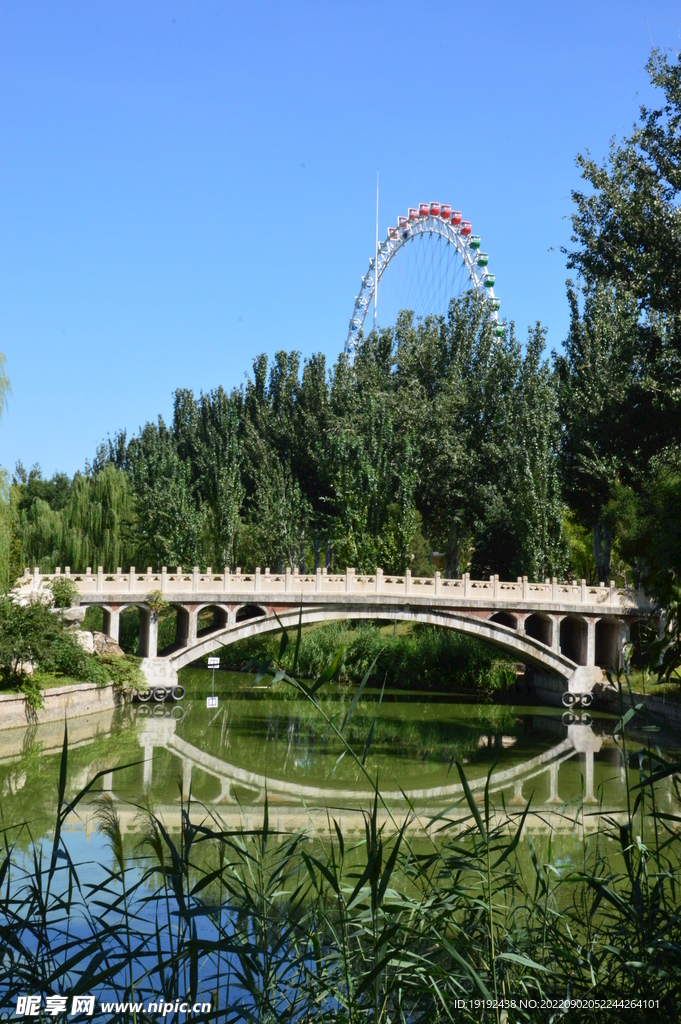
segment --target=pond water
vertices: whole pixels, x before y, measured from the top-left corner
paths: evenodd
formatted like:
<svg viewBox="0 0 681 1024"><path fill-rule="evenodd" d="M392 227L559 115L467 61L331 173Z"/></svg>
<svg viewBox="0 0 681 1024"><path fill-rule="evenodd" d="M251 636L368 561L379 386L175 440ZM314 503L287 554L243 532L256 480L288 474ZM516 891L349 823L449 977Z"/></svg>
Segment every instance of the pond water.
<svg viewBox="0 0 681 1024"><path fill-rule="evenodd" d="M371 782L334 734L330 721L340 729L355 691L330 687L320 703L325 717L306 700L292 699L290 690L255 688L251 675L221 672L215 675L216 708L206 708L206 697L211 691L211 676L207 671L188 669L182 675L188 693L180 705L130 705L69 722L68 795L73 796L100 772L105 773L66 824L72 833L81 833L86 844L94 831L94 803L100 790L112 793L125 833L138 830L140 801L148 800L172 831L180 825L180 790L192 794L194 819L211 816L230 827L259 826L267 791L272 827L287 829L315 825L326 828L328 807L346 830L363 829L362 812L371 800ZM472 789L480 797L491 767L493 804L518 808L531 797L538 827L572 830L578 810L582 828L595 828L598 809L617 815L626 809L627 771L630 785L638 779L637 751L651 745L679 761L681 737L644 722L627 737L628 769L612 736L616 718L599 714L571 721L559 709L454 702L445 695L391 693L380 704L375 692L360 701L344 732L361 762L371 732L365 767L397 817L403 817L410 804L422 821L447 809L447 814L467 813L454 758L462 760ZM48 835L53 828L63 733L61 723L0 731L0 796L5 826L30 820L32 838Z"/></svg>

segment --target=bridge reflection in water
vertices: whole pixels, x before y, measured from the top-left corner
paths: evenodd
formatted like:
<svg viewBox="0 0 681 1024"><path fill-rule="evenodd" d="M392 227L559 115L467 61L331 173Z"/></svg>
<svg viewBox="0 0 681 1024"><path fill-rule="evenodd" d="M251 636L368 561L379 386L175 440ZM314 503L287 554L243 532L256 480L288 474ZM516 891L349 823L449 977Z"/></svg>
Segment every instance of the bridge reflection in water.
<svg viewBox="0 0 681 1024"><path fill-rule="evenodd" d="M371 800L371 790L307 785L247 770L194 745L179 736L175 717L146 717L138 738L144 756L143 787L148 792L152 787L155 763L162 749L174 756L180 763L183 794L189 794L196 769L218 781L220 794L211 800L194 803L193 820L216 818L228 828L256 829L262 826L266 793L270 806L270 824L279 832L303 828L326 831L335 816L344 831L364 831L363 811ZM543 797L532 802L532 830L595 831L599 818L594 783L594 757L606 744L617 754L612 737L595 732L592 724L577 722L564 727L559 719L553 721L565 737L547 749L510 768L501 767L493 773L489 790L496 797L494 819L505 820L501 795L509 811L523 808L536 783ZM415 813L414 827L421 828L445 810L447 820L464 819L469 813L460 781L446 785L403 791L387 787L380 792L399 822L412 806ZM587 815L574 820L578 794L560 791L560 771L569 762L576 763L583 780L582 800ZM169 828L179 828L182 814L178 802L156 807ZM124 829L134 829L138 809L128 809L123 799L118 805ZM482 801L487 775L468 779L476 800ZM623 822L627 816L622 806L602 808L603 813ZM623 797L627 774L623 761L619 772ZM113 776L105 776L105 789L112 790ZM390 820L386 809L378 812L382 821ZM574 789L574 774L566 788Z"/></svg>
<svg viewBox="0 0 681 1024"><path fill-rule="evenodd" d="M330 780L322 762L307 761L304 769L287 767L279 752L268 761L261 731L253 742L253 720L244 725L244 708L232 720L232 728L243 727L251 745L233 741L229 757L218 756L222 744L210 739L211 722L199 705L181 722L172 716L171 709L159 706L146 718L129 707L75 720L69 724L69 799L109 765L138 763L136 767L103 775L102 788L114 799L124 833L140 832L140 802L145 793L170 831L181 826L180 780L185 796L191 789L203 798L192 802L192 820L196 823L212 818L216 827L256 829L262 825L266 792L269 800L271 827L280 832L298 829L326 831L334 816L346 833L365 828L362 815L373 799L368 783L362 788L363 779ZM564 725L560 717L516 709L495 734L493 721L476 721L466 771L474 797L482 802L488 768L498 747L505 751L490 780L497 821L506 820L506 809L517 814L533 796L528 825L532 831L572 832L577 836L596 830L601 816L624 823L628 772L611 734L613 719ZM21 820L42 802L47 830L50 826L64 725L56 723L5 731L0 739L0 789L5 817ZM397 783L387 784L409 763L396 758L392 772L383 768L381 793L400 824L412 809L415 828L422 829L439 814L456 823L470 814L456 770L445 771L449 758L441 749L401 776L409 787L403 795ZM96 828L96 792L92 792L67 819L66 828L81 830L89 837ZM679 750L679 737L656 734L662 749ZM658 800L676 806L671 785L661 783ZM281 720L290 724L300 712L287 707ZM327 750L325 755L332 764L337 754ZM391 828L386 810L378 812ZM248 763L260 765L260 771L249 770ZM631 767L632 781L638 781L638 772ZM442 828L442 821L433 822L432 829Z"/></svg>

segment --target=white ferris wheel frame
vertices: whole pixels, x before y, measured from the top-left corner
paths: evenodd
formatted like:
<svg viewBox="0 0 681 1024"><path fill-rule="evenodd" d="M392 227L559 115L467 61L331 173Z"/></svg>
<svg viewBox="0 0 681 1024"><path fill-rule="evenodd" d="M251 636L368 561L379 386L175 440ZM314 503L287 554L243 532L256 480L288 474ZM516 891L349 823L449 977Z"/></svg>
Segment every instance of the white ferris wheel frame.
<svg viewBox="0 0 681 1024"><path fill-rule="evenodd" d="M409 220L397 230L397 237L388 237L378 248L377 258L371 258L368 272L362 279L362 285L359 293L356 297L344 350L345 355L351 355L355 351L358 336L363 327L368 310L374 296L376 284L375 264L378 268L377 278L379 282L388 265L401 248L418 236L431 235L436 234L455 246L476 291L482 292L491 299L495 298L493 287L488 287L483 283L488 275L487 268L477 264L477 250L470 248L468 241L469 236L461 233L461 224L454 225L438 216L428 213ZM495 309L492 315L494 320L498 325L498 314Z"/></svg>

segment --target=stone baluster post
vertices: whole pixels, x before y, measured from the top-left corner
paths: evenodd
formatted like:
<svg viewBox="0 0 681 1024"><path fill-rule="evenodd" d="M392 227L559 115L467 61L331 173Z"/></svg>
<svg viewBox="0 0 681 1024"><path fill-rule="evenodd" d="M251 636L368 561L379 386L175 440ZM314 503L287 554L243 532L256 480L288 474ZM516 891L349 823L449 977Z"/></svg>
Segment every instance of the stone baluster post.
<svg viewBox="0 0 681 1024"><path fill-rule="evenodd" d="M471 591L471 587L470 574L465 572L464 577L464 597L470 597Z"/></svg>
<svg viewBox="0 0 681 1024"><path fill-rule="evenodd" d="M32 590L34 593L38 592L40 584L40 572L39 567L35 566L33 572L33 579Z"/></svg>
<svg viewBox="0 0 681 1024"><path fill-rule="evenodd" d="M319 566L315 571L315 593L321 593L322 589L322 571Z"/></svg>
<svg viewBox="0 0 681 1024"><path fill-rule="evenodd" d="M522 576L522 597L523 601L527 601L529 598L529 585L527 576Z"/></svg>
<svg viewBox="0 0 681 1024"><path fill-rule="evenodd" d="M586 580L582 579L580 582L580 603L586 603L587 599L587 595Z"/></svg>
<svg viewBox="0 0 681 1024"><path fill-rule="evenodd" d="M439 596L441 593L441 575L440 571L436 571L435 576L434 590L435 596Z"/></svg>
<svg viewBox="0 0 681 1024"><path fill-rule="evenodd" d="M551 581L551 598L552 602L558 602L558 582L556 576Z"/></svg>
<svg viewBox="0 0 681 1024"><path fill-rule="evenodd" d="M136 574L135 566L131 566L129 570L128 579L128 591L131 593L135 592Z"/></svg>
<svg viewBox="0 0 681 1024"><path fill-rule="evenodd" d="M192 593L196 593L199 588L199 566L194 566L192 570Z"/></svg>
<svg viewBox="0 0 681 1024"><path fill-rule="evenodd" d="M377 567L376 571L375 580L375 589L377 594L382 593L383 581L383 570L381 567Z"/></svg>
<svg viewBox="0 0 681 1024"><path fill-rule="evenodd" d="M405 593L409 595L412 591L412 577L411 570L407 569L405 573Z"/></svg>
<svg viewBox="0 0 681 1024"><path fill-rule="evenodd" d="M609 602L611 605L617 603L616 589L614 580L609 580Z"/></svg>
<svg viewBox="0 0 681 1024"><path fill-rule="evenodd" d="M256 567L254 577L254 593L261 593L261 571L260 567Z"/></svg>
<svg viewBox="0 0 681 1024"><path fill-rule="evenodd" d="M493 587L493 599L499 599L499 576L495 574L494 576L490 577Z"/></svg>
<svg viewBox="0 0 681 1024"><path fill-rule="evenodd" d="M225 565L223 576L223 592L229 592L230 586L230 580L231 576L229 567Z"/></svg>
<svg viewBox="0 0 681 1024"><path fill-rule="evenodd" d="M291 570L290 566L287 566L285 572L285 593L291 593Z"/></svg>
<svg viewBox="0 0 681 1024"><path fill-rule="evenodd" d="M164 595L167 591L167 567L162 565L161 576L161 590Z"/></svg>
<svg viewBox="0 0 681 1024"><path fill-rule="evenodd" d="M97 571L97 580L96 587L97 593L102 593L103 589L104 575L102 566L98 566Z"/></svg>
<svg viewBox="0 0 681 1024"><path fill-rule="evenodd" d="M353 588L353 578L355 570L350 567L346 567L345 582L345 593L351 593Z"/></svg>

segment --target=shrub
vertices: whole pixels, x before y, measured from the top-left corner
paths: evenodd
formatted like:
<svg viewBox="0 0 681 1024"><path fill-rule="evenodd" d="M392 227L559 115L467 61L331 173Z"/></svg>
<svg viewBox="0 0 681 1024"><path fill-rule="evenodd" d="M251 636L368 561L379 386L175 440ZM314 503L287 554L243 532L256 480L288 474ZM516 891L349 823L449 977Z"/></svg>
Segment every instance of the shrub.
<svg viewBox="0 0 681 1024"><path fill-rule="evenodd" d="M53 597L53 607L60 609L70 608L75 603L78 596L78 592L77 587L73 580L66 576L58 576L51 581L48 586L52 593Z"/></svg>
<svg viewBox="0 0 681 1024"><path fill-rule="evenodd" d="M24 693L29 704L34 707L43 706L36 682L22 672L22 665L31 665L41 672L70 677L103 685L109 683L128 689L139 685L141 673L137 659L91 655L87 654L78 641L76 633L66 627L60 616L54 614L45 604L38 602L28 605L20 605L6 597L0 601L0 672L5 683L15 687Z"/></svg>
<svg viewBox="0 0 681 1024"><path fill-rule="evenodd" d="M46 671L56 671L57 663L67 663L71 658L75 663L84 653L73 636L68 634L61 619L52 613L46 605L40 602L22 606L9 598L3 598L0 602L0 670L4 676L17 677L23 664L31 664Z"/></svg>

